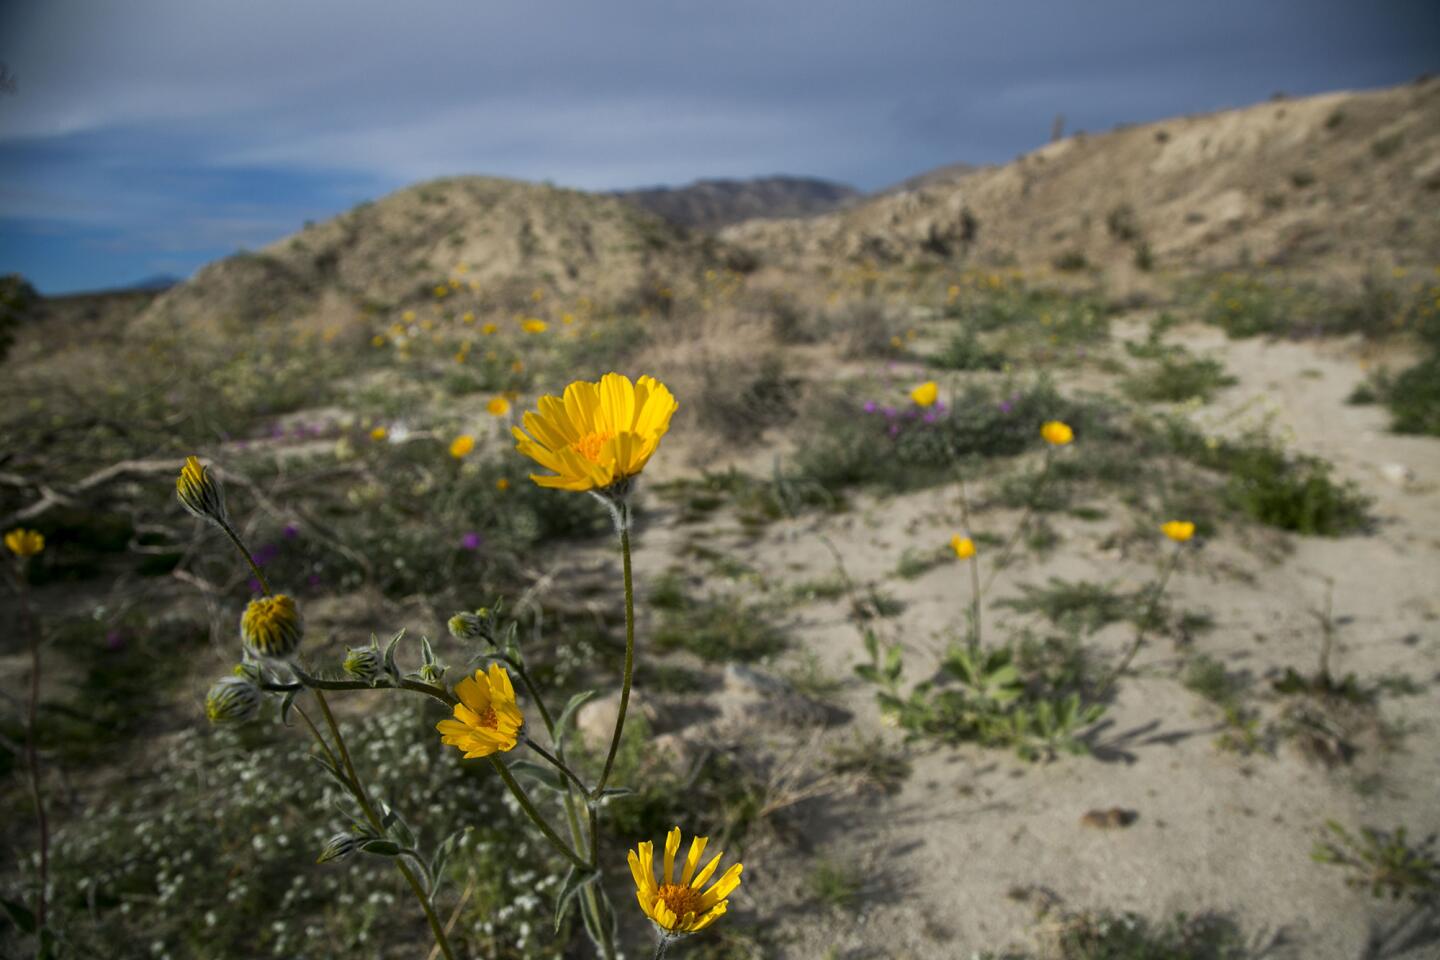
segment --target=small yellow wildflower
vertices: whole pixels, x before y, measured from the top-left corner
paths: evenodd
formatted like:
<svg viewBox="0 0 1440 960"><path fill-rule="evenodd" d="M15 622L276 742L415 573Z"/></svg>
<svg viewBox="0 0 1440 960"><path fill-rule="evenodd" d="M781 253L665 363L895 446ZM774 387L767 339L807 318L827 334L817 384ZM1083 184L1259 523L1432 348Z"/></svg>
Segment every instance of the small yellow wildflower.
<svg viewBox="0 0 1440 960"><path fill-rule="evenodd" d="M223 524L228 520L221 488L210 475L207 467L202 465L196 456L188 456L176 481L177 496L184 508L194 516Z"/></svg>
<svg viewBox="0 0 1440 960"><path fill-rule="evenodd" d="M575 316L571 313L563 313L561 319L563 324L567 325L571 325L575 323Z"/></svg>
<svg viewBox="0 0 1440 960"><path fill-rule="evenodd" d="M473 436L466 434L462 434L454 439L450 445L449 450L451 456L457 459L462 459L471 453L475 447L475 440Z"/></svg>
<svg viewBox="0 0 1440 960"><path fill-rule="evenodd" d="M535 288L530 295L530 299L534 302L541 302L544 297L544 291L540 288Z"/></svg>
<svg viewBox="0 0 1440 960"><path fill-rule="evenodd" d="M487 336L495 334L498 330L496 323L488 322L482 325L481 330L482 334Z"/></svg>
<svg viewBox="0 0 1440 960"><path fill-rule="evenodd" d="M402 320L406 323L412 323L416 318L416 314L414 310L407 310L402 313Z"/></svg>
<svg viewBox="0 0 1440 960"><path fill-rule="evenodd" d="M524 332L532 334L544 333L548 328L548 324L542 319L530 317L522 321L521 325Z"/></svg>
<svg viewBox="0 0 1440 960"><path fill-rule="evenodd" d="M664 938L673 938L698 932L709 926L727 912L729 895L740 885L743 864L735 863L707 890L703 889L714 874L724 853L717 853L701 870L697 868L708 841L707 837L694 836L679 878L674 875L675 860L683 837L678 825L667 834L660 884L656 883L653 859L653 845L649 841L638 843L637 849L629 851L627 859L637 890L637 899L642 910Z"/></svg>
<svg viewBox="0 0 1440 960"><path fill-rule="evenodd" d="M1073 429L1062 421L1049 421L1042 425L1041 432L1042 438L1048 443L1055 446L1062 446L1067 445L1073 441Z"/></svg>
<svg viewBox="0 0 1440 960"><path fill-rule="evenodd" d="M370 432L371 439L378 442L387 439L388 435L388 429L383 425L376 425Z"/></svg>
<svg viewBox="0 0 1440 960"><path fill-rule="evenodd" d="M241 617L241 642L257 656L279 659L287 658L298 649L303 635L303 623L297 606L291 597L281 594L251 600Z"/></svg>
<svg viewBox="0 0 1440 960"><path fill-rule="evenodd" d="M512 427L518 450L555 474L530 476L539 486L577 491L606 490L640 473L657 448L678 405L670 391L652 377L643 376L633 383L626 376L611 372L598 382L576 381L567 386L562 397L544 396L538 400L539 412L526 412L523 418L525 430Z"/></svg>
<svg viewBox="0 0 1440 960"><path fill-rule="evenodd" d="M37 555L43 551L45 544L45 539L39 531L16 528L5 534L4 539L5 546L19 558L28 558Z"/></svg>
<svg viewBox="0 0 1440 960"><path fill-rule="evenodd" d="M510 487L510 482L508 478L502 477L496 480L495 487L498 491L503 492L507 491Z"/></svg>
<svg viewBox="0 0 1440 960"><path fill-rule="evenodd" d="M521 373L524 371L524 365L523 361L517 359L512 363L511 368L512 372Z"/></svg>
<svg viewBox="0 0 1440 960"><path fill-rule="evenodd" d="M463 752L465 759L488 756L498 752L507 752L515 747L524 721L523 714L517 704L513 686L505 668L492 662L488 671L478 669L474 676L462 679L454 689L460 702L453 707L453 718L439 721L435 727L442 735L442 744L455 746Z"/></svg>
<svg viewBox="0 0 1440 960"><path fill-rule="evenodd" d="M963 560L973 558L976 554L976 548L973 541L970 537L956 534L951 538L950 545L959 559Z"/></svg>
<svg viewBox="0 0 1440 960"><path fill-rule="evenodd" d="M498 417L506 415L510 409L510 403L504 396L495 396L487 404L487 411L492 415Z"/></svg>
<svg viewBox="0 0 1440 960"><path fill-rule="evenodd" d="M387 341L387 339L383 334L378 334L372 337L372 346L377 347L383 347Z"/></svg>
<svg viewBox="0 0 1440 960"><path fill-rule="evenodd" d="M1172 520L1162 524L1161 529L1165 536L1178 543L1184 543L1193 537L1195 530L1195 523L1187 521Z"/></svg>
<svg viewBox="0 0 1440 960"><path fill-rule="evenodd" d="M916 387L910 392L910 396L914 403L921 407L931 407L938 401L939 389L938 384L933 381L928 381Z"/></svg>
<svg viewBox="0 0 1440 960"><path fill-rule="evenodd" d="M434 294L436 298L443 298L448 294L449 290L448 286L441 284L443 285L437 285L434 289Z"/></svg>
<svg viewBox="0 0 1440 960"><path fill-rule="evenodd" d="M904 341L897 335L891 337L890 343L892 347L898 349L903 347Z"/></svg>
<svg viewBox="0 0 1440 960"><path fill-rule="evenodd" d="M475 320L475 316L473 312L466 311L462 316L462 322L466 324L473 324Z"/></svg>

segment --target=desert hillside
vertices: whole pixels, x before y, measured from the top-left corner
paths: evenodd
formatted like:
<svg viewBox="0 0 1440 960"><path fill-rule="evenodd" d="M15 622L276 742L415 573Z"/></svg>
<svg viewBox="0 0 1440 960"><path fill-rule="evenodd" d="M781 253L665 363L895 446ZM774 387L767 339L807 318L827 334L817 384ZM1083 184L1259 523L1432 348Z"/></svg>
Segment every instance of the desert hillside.
<svg viewBox="0 0 1440 960"><path fill-rule="evenodd" d="M721 894L668 882L652 896L716 923L672 948L672 960L1431 960L1440 946L1440 597L1440 82L1256 106L1062 140L1001 167L944 173L817 218L747 221L706 237L614 197L478 176L422 183L207 268L167 292L41 300L16 277L0 282L0 516L8 587L1 591L0 822L0 955L51 957L580 960L659 957L641 858L676 827L724 852Z"/></svg>
<svg viewBox="0 0 1440 960"><path fill-rule="evenodd" d="M1440 249L1440 79L1431 78L1398 88L1280 100L1208 115L1181 117L1093 134L1077 133L996 167L960 172L814 220L747 223L727 229L724 236L793 263L845 260L889 264L970 259L981 264L1027 266L1060 263L1077 268L1138 263L1186 269L1254 265L1335 264L1351 270L1373 263L1430 263Z"/></svg>

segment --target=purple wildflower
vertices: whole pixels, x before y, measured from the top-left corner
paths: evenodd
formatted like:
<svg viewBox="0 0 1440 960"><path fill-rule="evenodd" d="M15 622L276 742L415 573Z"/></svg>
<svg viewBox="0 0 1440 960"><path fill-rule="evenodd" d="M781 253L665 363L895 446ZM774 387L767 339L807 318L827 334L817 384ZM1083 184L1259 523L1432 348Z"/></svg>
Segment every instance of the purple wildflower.
<svg viewBox="0 0 1440 960"><path fill-rule="evenodd" d="M477 533L472 531L465 534L461 539L461 547L466 550L473 551L478 550L482 542L482 537Z"/></svg>

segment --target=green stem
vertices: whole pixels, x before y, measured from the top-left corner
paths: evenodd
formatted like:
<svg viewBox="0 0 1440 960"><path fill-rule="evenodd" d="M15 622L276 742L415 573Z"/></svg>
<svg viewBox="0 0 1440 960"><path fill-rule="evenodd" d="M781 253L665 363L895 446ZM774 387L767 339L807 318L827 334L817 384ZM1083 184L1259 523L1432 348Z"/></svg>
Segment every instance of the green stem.
<svg viewBox="0 0 1440 960"><path fill-rule="evenodd" d="M618 523L622 555L626 624L626 638L621 695L615 726L604 767L596 787L589 797L593 800L601 796L611 773L620 742L627 711L631 688L634 662L635 630L634 601L631 553L628 518L628 504L622 503L619 508L621 517Z"/></svg>
<svg viewBox="0 0 1440 960"><path fill-rule="evenodd" d="M520 805L523 811L553 846L578 868L587 872L595 869L594 865L586 862L562 839L546 821L504 763L495 754L489 757L492 764Z"/></svg>
<svg viewBox="0 0 1440 960"><path fill-rule="evenodd" d="M569 779L574 785L580 789L583 795L588 794L587 788L581 780L563 761L528 738L524 742L535 752L552 765Z"/></svg>
<svg viewBox="0 0 1440 960"><path fill-rule="evenodd" d="M503 659L510 668L521 680L528 693L531 700L536 706L540 713L543 724L553 743L555 736L554 722L541 696L529 676L528 672L521 666L516 664L507 657Z"/></svg>
<svg viewBox="0 0 1440 960"><path fill-rule="evenodd" d="M367 681L323 679L311 676L292 663L291 668L299 679L298 683L289 684L277 683L261 683L262 689L274 692L288 692L308 688L316 690L369 690L378 688ZM456 698L441 687L402 677L397 683L390 685L390 689L400 689L425 694L452 707L459 702ZM387 686L383 684L378 689L383 689Z"/></svg>
<svg viewBox="0 0 1440 960"><path fill-rule="evenodd" d="M1115 682L1125 671L1137 653L1144 640L1160 598L1172 574L1177 567L1183 545L1177 543L1169 561L1160 579L1152 591L1151 596L1141 620L1135 637L1123 658L1100 689L1097 699L1103 699Z"/></svg>
<svg viewBox="0 0 1440 960"><path fill-rule="evenodd" d="M1020 537L1028 527L1049 479L1054 456L1054 447L1047 447L1044 465L1033 489L1025 511L1011 536L1004 546L989 577L985 583L983 593L988 594L995 580L1007 565L1010 556Z"/></svg>
<svg viewBox="0 0 1440 960"><path fill-rule="evenodd" d="M381 835L386 832L382 820L377 814L359 778L342 735L322 691L317 689L313 692L337 747L350 789L372 827ZM405 878L423 909L435 940L446 960L454 960L454 956L441 923L426 892L410 866L397 856L395 864ZM307 721L318 739L319 733L307 717ZM333 765L335 755L327 750Z"/></svg>
<svg viewBox="0 0 1440 960"><path fill-rule="evenodd" d="M978 650L982 643L981 598L978 559L978 550L968 560L971 583L971 612L973 631L970 638L969 647L972 654ZM969 505L964 476L956 465L959 495L963 528L967 537L972 537Z"/></svg>
<svg viewBox="0 0 1440 960"><path fill-rule="evenodd" d="M37 953L44 948L45 938L39 934L46 929L47 905L49 828L41 783L37 741L38 708L41 684L41 656L40 629L30 603L28 583L23 559L16 568L16 582L22 616L30 643L31 665L30 691L25 728L25 751L31 791L39 835L39 874L36 894L35 917L37 936Z"/></svg>
<svg viewBox="0 0 1440 960"><path fill-rule="evenodd" d="M670 942L670 938L663 936L659 938L655 952L653 956L652 960L663 960L667 952Z"/></svg>
<svg viewBox="0 0 1440 960"><path fill-rule="evenodd" d="M235 531L228 523L217 520L216 522L242 554L250 567L261 587L262 593L268 596L272 592L264 575L248 549Z"/></svg>

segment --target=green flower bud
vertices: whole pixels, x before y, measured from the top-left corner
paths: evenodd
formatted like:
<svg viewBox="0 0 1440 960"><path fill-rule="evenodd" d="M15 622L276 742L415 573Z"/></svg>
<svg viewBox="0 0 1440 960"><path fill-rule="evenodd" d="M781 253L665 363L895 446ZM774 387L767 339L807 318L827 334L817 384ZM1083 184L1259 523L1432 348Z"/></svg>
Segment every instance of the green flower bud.
<svg viewBox="0 0 1440 960"><path fill-rule="evenodd" d="M261 689L247 679L235 675L222 678L212 686L206 696L205 707L208 719L214 724L238 724L250 721L258 714L262 697Z"/></svg>
<svg viewBox="0 0 1440 960"><path fill-rule="evenodd" d="M177 496L183 507L194 516L221 524L226 524L228 520L222 489L218 481L209 474L208 467L202 465L196 457L189 456L176 480Z"/></svg>
<svg viewBox="0 0 1440 960"><path fill-rule="evenodd" d="M303 622L294 600L285 595L276 595L252 600L241 617L241 638L245 646L257 656L274 659L286 659L298 649L303 634Z"/></svg>
<svg viewBox="0 0 1440 960"><path fill-rule="evenodd" d="M461 612L456 614L448 621L447 626L452 636L463 641L471 641L483 639L489 640L489 624L488 611L483 608L475 612Z"/></svg>
<svg viewBox="0 0 1440 960"><path fill-rule="evenodd" d="M342 665L345 672L355 678L373 684L380 674L382 667L382 659L379 651L372 647L362 647L360 648L349 648Z"/></svg>
<svg viewBox="0 0 1440 960"><path fill-rule="evenodd" d="M341 833L333 836L328 842L317 859L316 863L323 863L345 859L357 851L364 839L347 833Z"/></svg>

